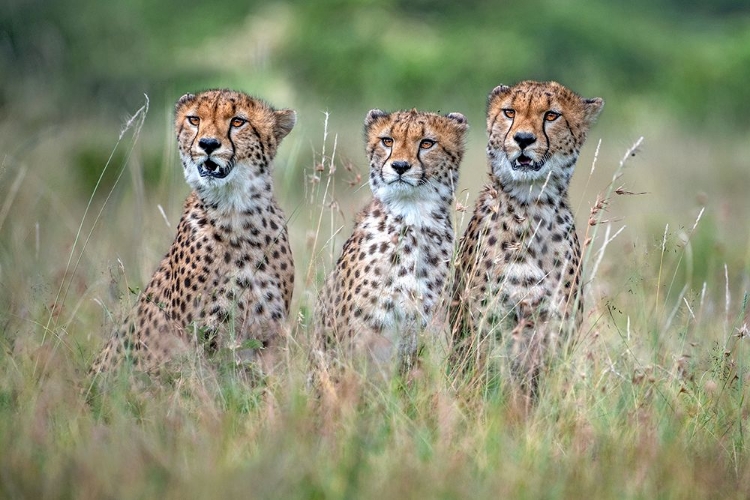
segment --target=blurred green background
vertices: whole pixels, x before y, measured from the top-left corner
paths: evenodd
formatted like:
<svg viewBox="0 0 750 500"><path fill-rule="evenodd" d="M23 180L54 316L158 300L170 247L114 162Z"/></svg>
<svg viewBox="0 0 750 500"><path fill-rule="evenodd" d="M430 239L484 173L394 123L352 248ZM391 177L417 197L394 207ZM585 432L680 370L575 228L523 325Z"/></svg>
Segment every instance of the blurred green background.
<svg viewBox="0 0 750 500"><path fill-rule="evenodd" d="M124 244L137 249L139 240L158 234L153 251L142 259L144 281L172 237L164 228L156 205L163 206L168 219L177 220L186 192L171 134L172 105L183 92L229 86L263 97L278 107L298 109L298 125L281 148L276 190L294 225L303 207L306 181L326 146L330 155L335 136L337 157L356 173L365 174L361 122L368 109L419 108L444 112L463 111L471 125L468 153L462 169L460 200L470 206L484 178L485 98L493 86L529 79L557 80L587 97L603 97L607 105L585 148L570 194L582 228L598 192L607 184L625 150L643 135L646 141L618 183L642 196L620 198L609 208L612 221L630 226L625 239L660 242L665 229L690 228L701 208L706 208L700 227L706 244L696 251L703 259L703 272L721 271L725 262L748 279L748 224L750 182L750 2L735 0L635 0L631 1L553 0L462 1L435 0L211 1L180 0L109 2L94 0L4 0L0 18L0 195L5 200L0 212L0 246L7 275L17 255L35 244L37 255L66 255L88 199L126 121L149 97L150 110L132 156L125 145L118 148L97 192L94 208L98 209L121 171L126 171L103 214L104 228L97 234L112 241L109 258ZM350 190L351 200L339 222L348 231L352 211L369 194L367 189ZM595 174L587 177L598 141L602 140ZM63 249L50 231L65 231ZM323 139L324 113L329 112L327 144Z"/></svg>
<svg viewBox="0 0 750 500"><path fill-rule="evenodd" d="M253 2L176 0L112 2L89 0L5 0L0 25L0 63L2 67L2 111L34 111L26 107L16 108L19 101L48 100L57 110L36 119L63 119L71 114L89 114L104 110L122 112L138 105L144 92L156 103L172 102L183 90L226 85L240 86L278 100L320 109L415 106L430 108L451 107L482 111L482 97L499 82L511 83L525 78L561 80L585 95L602 94L608 99L608 121L633 119L634 109L648 108L672 114L693 128L750 123L745 103L750 100L750 4L742 1L653 0L613 1L567 0L495 1L397 0Z"/></svg>
<svg viewBox="0 0 750 500"><path fill-rule="evenodd" d="M182 0L107 2L92 0L5 0L0 19L0 112L28 137L54 124L95 117L119 127L122 117L140 107L145 93L151 98L151 122L161 126L174 101L185 91L216 87L236 87L266 98L276 105L300 108L302 128L322 124L320 110L343 116L341 133L355 129L349 115L358 119L371 107L390 109L412 107L446 111L459 110L468 115L476 134L482 134L485 96L495 85L527 79L555 79L586 96L602 96L608 103L600 124L631 135L644 134L652 123L699 135L732 136L750 124L750 4L743 1L651 0L617 1L567 0L496 1L396 0L251 2Z"/></svg>

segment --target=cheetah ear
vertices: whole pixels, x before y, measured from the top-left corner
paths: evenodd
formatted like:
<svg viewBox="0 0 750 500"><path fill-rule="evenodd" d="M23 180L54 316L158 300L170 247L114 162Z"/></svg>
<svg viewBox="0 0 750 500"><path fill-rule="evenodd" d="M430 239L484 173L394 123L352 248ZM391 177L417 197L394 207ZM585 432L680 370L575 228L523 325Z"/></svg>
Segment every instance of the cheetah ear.
<svg viewBox="0 0 750 500"><path fill-rule="evenodd" d="M498 95L506 93L510 90L510 86L502 84L495 87L490 94L491 96L494 95Z"/></svg>
<svg viewBox="0 0 750 500"><path fill-rule="evenodd" d="M389 114L383 110L377 109L371 109L366 116L364 124L366 129L370 128L374 122L381 118L387 117Z"/></svg>
<svg viewBox="0 0 750 500"><path fill-rule="evenodd" d="M451 112L444 116L459 126L459 127L463 132L469 128L468 122L466 118L462 113L456 112Z"/></svg>
<svg viewBox="0 0 750 500"><path fill-rule="evenodd" d="M187 93L180 97L176 104L175 108L177 109L186 104L195 100L195 95L191 93Z"/></svg>
<svg viewBox="0 0 750 500"><path fill-rule="evenodd" d="M296 123L296 111L289 109L283 109L274 112L276 120L273 131L277 142L281 141L285 137L291 132Z"/></svg>
<svg viewBox="0 0 750 500"><path fill-rule="evenodd" d="M499 96L506 94L510 91L511 87L501 84L494 88L490 93L488 97L488 105L494 99Z"/></svg>
<svg viewBox="0 0 750 500"><path fill-rule="evenodd" d="M592 124L596 119L601 112L603 107L604 103L603 99L599 98L593 98L591 99L582 99L583 104L584 108L585 118L588 124Z"/></svg>

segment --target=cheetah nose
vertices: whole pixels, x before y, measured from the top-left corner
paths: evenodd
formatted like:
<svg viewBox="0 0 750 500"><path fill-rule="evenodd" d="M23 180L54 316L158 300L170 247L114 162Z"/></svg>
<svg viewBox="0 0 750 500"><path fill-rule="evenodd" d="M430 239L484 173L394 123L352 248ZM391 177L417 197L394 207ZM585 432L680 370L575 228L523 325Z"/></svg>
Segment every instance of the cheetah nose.
<svg viewBox="0 0 750 500"><path fill-rule="evenodd" d="M200 148L204 150L206 154L210 154L221 146L221 143L217 139L213 138L201 138L198 143Z"/></svg>
<svg viewBox="0 0 750 500"><path fill-rule="evenodd" d="M404 161L394 161L391 165L392 169L399 175L402 175L411 168L410 164L408 162Z"/></svg>
<svg viewBox="0 0 750 500"><path fill-rule="evenodd" d="M534 134L529 132L517 132L513 137L516 142L521 149L525 149L528 146L536 142L536 138Z"/></svg>

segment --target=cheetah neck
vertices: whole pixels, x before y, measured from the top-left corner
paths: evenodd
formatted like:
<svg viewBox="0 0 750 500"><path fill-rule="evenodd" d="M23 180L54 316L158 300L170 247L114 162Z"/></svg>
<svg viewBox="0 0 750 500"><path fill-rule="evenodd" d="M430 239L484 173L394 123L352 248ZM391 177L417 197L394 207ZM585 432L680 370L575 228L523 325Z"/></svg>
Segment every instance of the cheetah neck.
<svg viewBox="0 0 750 500"><path fill-rule="evenodd" d="M407 226L418 227L434 227L444 225L444 218L441 214L447 214L449 210L437 203L418 203L395 199L385 202L381 201L382 205L389 214Z"/></svg>
<svg viewBox="0 0 750 500"><path fill-rule="evenodd" d="M274 202L273 195L273 183L270 174L258 174L245 169L234 174L229 182L219 182L200 185L195 187L195 191L205 206L215 212L218 216L231 218L239 214L251 212L260 208L261 210Z"/></svg>
<svg viewBox="0 0 750 500"><path fill-rule="evenodd" d="M452 183L432 181L428 180L417 187L405 187L401 188L378 181L373 173L370 177L370 186L374 197L387 211L407 225L417 227L443 225L441 221L448 216L454 197L454 186L457 182L457 170L451 169L451 175L453 179Z"/></svg>
<svg viewBox="0 0 750 500"><path fill-rule="evenodd" d="M541 229L540 221L549 221L553 219L555 214L569 213L572 219L572 213L570 209L567 197L567 193L563 192L548 196L536 197L531 199L518 197L512 190L502 189L495 185L487 187L488 199L494 210L499 210L503 213L511 214L514 223L523 225L534 233Z"/></svg>
<svg viewBox="0 0 750 500"><path fill-rule="evenodd" d="M453 191L443 190L423 190L411 196L407 196L402 193L396 193L391 190L374 190L375 200L382 205L387 212L407 226L422 227L434 227L444 225L444 221L448 216L453 199Z"/></svg>
<svg viewBox="0 0 750 500"><path fill-rule="evenodd" d="M567 183L562 179L553 175L549 175L546 179L528 182L518 182L503 180L493 174L489 174L493 184L496 189L523 206L527 205L532 206L538 204L552 204L556 203L560 200L567 200Z"/></svg>

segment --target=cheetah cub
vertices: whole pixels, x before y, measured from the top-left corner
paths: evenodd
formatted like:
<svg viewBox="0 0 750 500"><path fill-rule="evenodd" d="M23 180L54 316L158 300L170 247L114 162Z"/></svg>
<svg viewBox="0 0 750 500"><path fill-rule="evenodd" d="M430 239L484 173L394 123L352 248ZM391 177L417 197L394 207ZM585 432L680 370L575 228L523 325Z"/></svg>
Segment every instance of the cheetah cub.
<svg viewBox="0 0 750 500"><path fill-rule="evenodd" d="M231 90L211 90L195 95L186 93L176 104L175 129L185 177L192 190L186 201L174 242L122 328L116 331L93 365L93 373L114 368L127 358L140 370L152 371L178 356L195 350L200 344L210 350L227 347L241 361L256 357L254 347L264 346L260 361L267 366L274 348L280 344L293 290L294 270L284 214L275 201L272 191L271 165L281 140L291 131L296 121L296 112L286 109L277 111L261 100Z"/></svg>
<svg viewBox="0 0 750 500"><path fill-rule="evenodd" d="M340 345L347 354L364 354L363 358L387 375L394 367L405 371L414 363L419 333L435 330L447 320L447 301L444 295L453 250L454 236L450 213L458 178L458 170L464 151L464 137L469 125L461 113L451 113L444 116L415 110L387 113L376 109L369 112L365 121L366 149L370 166L369 182L374 198L356 217L353 233L345 244L341 255L321 294L316 316L322 323L319 331L327 350Z"/></svg>
<svg viewBox="0 0 750 500"><path fill-rule="evenodd" d="M489 94L487 118L488 136L487 156L490 169L490 179L477 200L473 216L460 243L451 314L455 347L454 360L458 362L477 361L488 357L510 357L511 372L527 389L536 387L536 378L547 357L556 351L565 337L581 324L583 306L580 277L581 256L572 213L568 203L568 186L580 151L589 128L603 108L602 98L584 99L558 83L525 81L511 87L500 85Z"/></svg>

